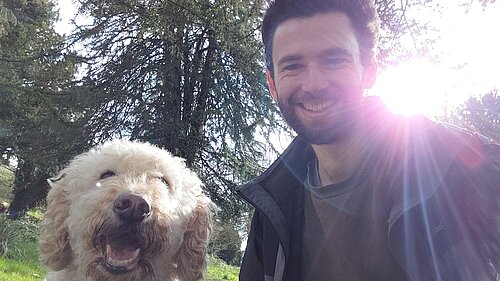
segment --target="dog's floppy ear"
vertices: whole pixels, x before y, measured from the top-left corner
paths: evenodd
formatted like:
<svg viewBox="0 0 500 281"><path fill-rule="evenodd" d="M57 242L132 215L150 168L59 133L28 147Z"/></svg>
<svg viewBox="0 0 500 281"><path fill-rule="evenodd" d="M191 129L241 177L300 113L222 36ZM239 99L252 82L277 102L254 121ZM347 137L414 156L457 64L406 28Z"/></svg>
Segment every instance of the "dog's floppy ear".
<svg viewBox="0 0 500 281"><path fill-rule="evenodd" d="M64 178L64 173L61 176L55 179L51 179L47 180L51 188L47 197L47 210L44 215L44 218L41 224L40 229L39 245L41 262L46 266L52 270L58 271L66 267L71 261L72 257L72 253L69 242L69 236L66 224L66 220L69 215L69 203L67 198L66 198L63 186Z"/></svg>
<svg viewBox="0 0 500 281"><path fill-rule="evenodd" d="M177 254L177 273L180 280L199 280L203 278L203 274L206 268L206 258L209 239L212 228L212 212L215 208L213 203L204 195L199 195L197 198L197 205L189 221L186 233L184 235L184 240Z"/></svg>

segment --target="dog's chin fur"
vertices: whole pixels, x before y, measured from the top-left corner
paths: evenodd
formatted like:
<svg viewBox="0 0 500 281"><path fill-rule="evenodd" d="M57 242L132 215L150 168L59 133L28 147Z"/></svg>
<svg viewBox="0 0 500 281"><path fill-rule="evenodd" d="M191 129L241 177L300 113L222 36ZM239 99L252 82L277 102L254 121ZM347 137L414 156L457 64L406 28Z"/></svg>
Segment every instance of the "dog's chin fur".
<svg viewBox="0 0 500 281"><path fill-rule="evenodd" d="M42 262L49 270L47 281L65 280L94 281L184 280L201 280L206 266L206 254L211 227L211 215L214 205L202 192L202 185L196 175L187 169L182 159L173 156L168 152L148 144L128 141L111 141L73 159L54 181L49 181L51 188L47 197L48 207L41 225L41 233L39 241ZM132 194L145 200L150 205L150 213L143 219L131 222L123 221L113 210L114 202L119 195ZM113 171L114 175L103 178L98 177L107 171Z"/></svg>
<svg viewBox="0 0 500 281"><path fill-rule="evenodd" d="M91 280L111 280L130 281L141 280L150 281L157 280L155 277L152 266L148 261L139 260L138 267L132 271L126 272L118 272L110 270L105 264L104 258L100 257L95 260L90 264L88 266L85 272L86 277Z"/></svg>

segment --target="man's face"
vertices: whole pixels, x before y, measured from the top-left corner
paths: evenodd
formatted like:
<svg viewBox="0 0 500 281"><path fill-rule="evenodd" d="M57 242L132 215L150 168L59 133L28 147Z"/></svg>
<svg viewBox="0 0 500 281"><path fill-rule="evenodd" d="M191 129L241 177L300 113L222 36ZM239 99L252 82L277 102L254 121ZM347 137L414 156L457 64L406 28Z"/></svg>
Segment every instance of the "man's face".
<svg viewBox="0 0 500 281"><path fill-rule="evenodd" d="M268 74L271 93L276 100L285 119L296 132L311 143L318 144L335 143L348 137L356 124L363 95L364 89L372 85L376 66L366 68L362 66L360 58L360 51L354 30L351 25L349 18L343 13L331 12L304 18L295 18L284 21L276 29L273 40L273 55L274 79Z"/></svg>

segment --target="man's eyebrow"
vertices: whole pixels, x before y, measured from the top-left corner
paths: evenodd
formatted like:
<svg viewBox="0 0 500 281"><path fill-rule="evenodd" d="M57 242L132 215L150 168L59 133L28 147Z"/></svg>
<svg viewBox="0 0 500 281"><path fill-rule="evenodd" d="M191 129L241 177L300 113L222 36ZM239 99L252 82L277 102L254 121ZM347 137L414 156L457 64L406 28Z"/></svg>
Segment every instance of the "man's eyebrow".
<svg viewBox="0 0 500 281"><path fill-rule="evenodd" d="M291 61L295 61L299 60L303 58L303 56L299 55L288 55L281 58L277 61L277 64L278 66Z"/></svg>
<svg viewBox="0 0 500 281"><path fill-rule="evenodd" d="M346 49L342 48L331 48L321 52L322 56L344 56L353 57L353 54Z"/></svg>
<svg viewBox="0 0 500 281"><path fill-rule="evenodd" d="M346 49L342 48L330 48L321 52L321 56L325 57L328 56L338 56L353 57L352 53ZM286 55L278 60L276 64L278 66L287 63L291 61L296 61L301 59L304 57L301 55Z"/></svg>

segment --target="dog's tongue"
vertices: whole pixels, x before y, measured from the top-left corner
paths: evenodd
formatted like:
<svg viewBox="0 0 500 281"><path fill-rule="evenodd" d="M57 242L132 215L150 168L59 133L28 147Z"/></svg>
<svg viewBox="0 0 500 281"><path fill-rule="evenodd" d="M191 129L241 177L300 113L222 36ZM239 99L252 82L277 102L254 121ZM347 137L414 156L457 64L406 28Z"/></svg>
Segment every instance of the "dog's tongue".
<svg viewBox="0 0 500 281"><path fill-rule="evenodd" d="M126 246L122 245L118 246L117 245L107 244L106 247L106 263L112 268L119 271L129 271L134 269L137 265L138 258L140 249L132 245Z"/></svg>

